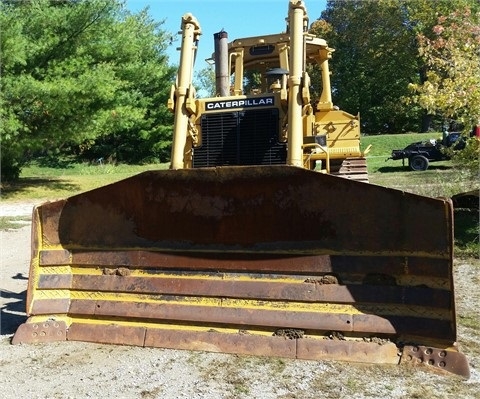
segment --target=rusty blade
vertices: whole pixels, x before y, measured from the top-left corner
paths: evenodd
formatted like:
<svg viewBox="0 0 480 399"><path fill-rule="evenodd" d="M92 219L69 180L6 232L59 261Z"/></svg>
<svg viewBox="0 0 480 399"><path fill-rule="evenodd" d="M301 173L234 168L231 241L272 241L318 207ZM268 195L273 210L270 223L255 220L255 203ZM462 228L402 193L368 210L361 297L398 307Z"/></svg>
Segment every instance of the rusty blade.
<svg viewBox="0 0 480 399"><path fill-rule="evenodd" d="M60 244L65 248L103 248L122 247L159 248L177 250L209 250L289 252L355 254L360 252L395 255L427 254L431 257L449 257L451 253L452 226L449 214L450 204L446 201L413 195L381 187L354 182L293 167L278 166L266 167L233 167L186 170L152 171L58 202L42 205L41 214L44 240L50 244Z"/></svg>
<svg viewBox="0 0 480 399"><path fill-rule="evenodd" d="M428 198L292 167L273 166L269 167L234 167L146 172L128 179L60 201L41 205L34 210L32 241L32 259L27 297L28 314L34 317L18 330L18 340L34 342L32 320L67 320L66 339L111 343L208 350L317 359L322 358L374 362L386 358L398 358L395 348L405 341L431 348L455 348L456 326L452 271L453 239L451 201ZM288 340L267 336L285 329L301 332L305 339ZM358 340L378 337L389 345L379 347ZM345 336L345 342L329 342L318 337ZM222 334L212 334L206 330L223 330ZM256 333L237 334L238 329ZM448 371L463 373L455 366Z"/></svg>

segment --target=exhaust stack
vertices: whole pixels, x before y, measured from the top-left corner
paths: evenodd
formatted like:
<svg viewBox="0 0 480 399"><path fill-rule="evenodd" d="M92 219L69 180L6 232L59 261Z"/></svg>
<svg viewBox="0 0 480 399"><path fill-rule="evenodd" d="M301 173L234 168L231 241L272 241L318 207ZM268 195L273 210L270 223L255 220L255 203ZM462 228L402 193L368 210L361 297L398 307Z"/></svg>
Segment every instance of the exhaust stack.
<svg viewBox="0 0 480 399"><path fill-rule="evenodd" d="M214 34L215 62L216 90L216 94L221 97L225 97L229 95L230 89L228 70L228 33L223 30L219 32Z"/></svg>

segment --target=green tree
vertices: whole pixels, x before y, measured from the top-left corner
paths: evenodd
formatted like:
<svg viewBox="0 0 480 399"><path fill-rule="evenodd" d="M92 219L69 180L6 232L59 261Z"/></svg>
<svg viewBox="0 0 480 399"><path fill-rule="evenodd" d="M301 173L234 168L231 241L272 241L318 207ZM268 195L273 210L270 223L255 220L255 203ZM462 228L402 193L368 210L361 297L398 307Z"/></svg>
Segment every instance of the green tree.
<svg viewBox="0 0 480 399"><path fill-rule="evenodd" d="M412 79L413 84L423 85L427 81L430 68L424 57L421 56L421 49L422 44L419 38L423 37L428 38L434 38L434 28L440 15L447 15L458 10L462 10L466 8L479 9L480 5L476 0L461 0L439 1L433 2L429 0L403 0L403 6L405 10L406 19L409 28L415 37L415 43L417 51L417 59L418 71L417 76ZM422 107L423 111L422 118L422 131L426 131L433 126L438 129L443 128L445 121L443 117L434 113L431 113L429 109ZM420 106L411 93L403 98L404 102L413 107Z"/></svg>
<svg viewBox="0 0 480 399"><path fill-rule="evenodd" d="M420 84L410 84L411 88L415 94L412 99L432 114L438 115L446 120L453 120L465 126L466 134L470 133L473 126L480 124L480 12L474 12L469 8L464 8L438 17L437 24L433 26L430 35L420 34L418 38L420 56L427 66L426 79ZM467 170L474 176L478 176L480 153L478 140L470 138L467 142L467 146L464 150L452 154L453 161L459 166Z"/></svg>
<svg viewBox="0 0 480 399"><path fill-rule="evenodd" d="M418 38L420 33L428 37L432 27L436 25L438 15L445 15L468 5L475 7L476 0L459 0L443 1L415 0L341 1L329 0L320 20L311 25L314 32L327 39L331 47L336 49L332 59L332 82L334 102L342 108L350 112L360 112L364 132L397 132L409 130L425 130L431 125L432 115L418 102L407 101L413 96L409 88L410 83L422 85L426 80L429 67L417 51L420 45Z"/></svg>
<svg viewBox="0 0 480 399"><path fill-rule="evenodd" d="M335 48L332 60L332 86L334 103L341 108L353 113L360 112L363 130L368 133L381 132L398 132L416 128L418 109L413 109L402 104L400 98L408 93L408 84L417 71L415 60L416 53L412 34L406 29L404 11L398 1L382 0L371 2L354 0L350 1L328 1L326 10L321 14L321 20L312 26L314 33L326 38L330 46Z"/></svg>
<svg viewBox="0 0 480 399"><path fill-rule="evenodd" d="M204 68L195 73L195 86L198 92L201 97L214 97L216 94L216 89L215 87L216 83L215 72L214 67L210 66L205 68Z"/></svg>
<svg viewBox="0 0 480 399"><path fill-rule="evenodd" d="M18 178L22 165L37 154L57 154L73 148L85 154L114 157L124 161L148 157L167 158L172 118L165 105L175 70L167 65L166 48L166 37L160 29L161 23L154 22L145 10L135 15L126 11L122 3L116 0L93 0L63 1L32 0L28 1L0 3L2 74L0 101L2 123L0 127L1 145L2 179Z"/></svg>
<svg viewBox="0 0 480 399"><path fill-rule="evenodd" d="M444 118L458 121L470 127L477 123L480 118L480 13L472 14L469 8L462 11L456 11L446 16L439 16L437 25L432 28L433 34L430 38L423 34L418 37L420 56L428 67L426 74L426 80L420 84L411 84L410 88L415 92L414 100L431 113L438 114Z"/></svg>

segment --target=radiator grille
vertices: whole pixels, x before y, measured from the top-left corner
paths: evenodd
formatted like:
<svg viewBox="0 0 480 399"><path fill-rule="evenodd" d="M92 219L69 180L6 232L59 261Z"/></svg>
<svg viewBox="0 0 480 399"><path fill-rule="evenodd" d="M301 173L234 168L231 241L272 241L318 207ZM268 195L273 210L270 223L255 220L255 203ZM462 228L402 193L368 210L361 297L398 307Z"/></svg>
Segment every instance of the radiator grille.
<svg viewBox="0 0 480 399"><path fill-rule="evenodd" d="M286 164L286 143L278 142L279 132L279 118L278 109L268 109L209 114L203 116L201 121L202 135L202 145L194 149L193 158L193 167L203 167L237 165L263 165Z"/></svg>

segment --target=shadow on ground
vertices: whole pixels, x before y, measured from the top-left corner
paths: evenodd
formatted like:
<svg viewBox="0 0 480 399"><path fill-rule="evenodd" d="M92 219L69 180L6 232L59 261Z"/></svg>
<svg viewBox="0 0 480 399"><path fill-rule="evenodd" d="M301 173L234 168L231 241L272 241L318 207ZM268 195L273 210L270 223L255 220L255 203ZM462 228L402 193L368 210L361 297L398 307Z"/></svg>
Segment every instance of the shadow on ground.
<svg viewBox="0 0 480 399"><path fill-rule="evenodd" d="M33 187L37 188L41 187L47 190L55 191L60 190L77 191L80 187L77 185L61 179L51 178L22 178L15 182L7 183L2 186L2 196L4 199L8 199L15 194L25 192L33 188Z"/></svg>
<svg viewBox="0 0 480 399"><path fill-rule="evenodd" d="M25 312L26 302L26 290L20 293L15 293L1 288L0 293L3 302L6 298L7 303L3 304L0 311L0 335L9 335L15 333L20 324L24 323L28 319Z"/></svg>
<svg viewBox="0 0 480 399"><path fill-rule="evenodd" d="M420 173L418 172L411 171L408 165L403 166L400 164L401 165L393 166L386 166L378 168L377 171L381 173L403 172L410 171L413 173ZM450 166L440 165L429 165L428 170L426 171L437 170L448 170L452 168Z"/></svg>

